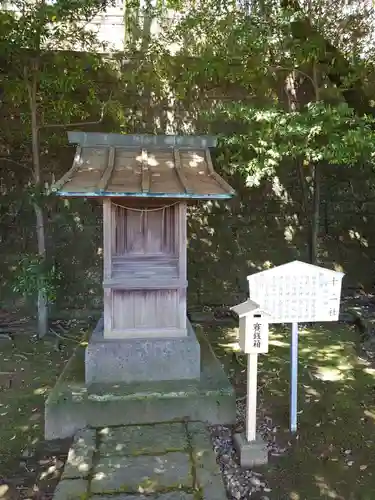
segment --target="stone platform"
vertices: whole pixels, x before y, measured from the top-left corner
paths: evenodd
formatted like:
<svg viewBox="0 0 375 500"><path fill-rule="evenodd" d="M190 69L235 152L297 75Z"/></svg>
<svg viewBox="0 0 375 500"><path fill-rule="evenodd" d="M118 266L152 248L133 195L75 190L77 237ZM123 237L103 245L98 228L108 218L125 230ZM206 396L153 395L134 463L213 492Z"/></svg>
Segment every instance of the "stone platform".
<svg viewBox="0 0 375 500"><path fill-rule="evenodd" d="M85 361L85 375L86 383L111 383L124 382L128 383L146 381L192 379L200 377L200 346L190 322L187 320L187 336L178 338L152 338L148 339L140 338L115 340L107 339L103 336L104 322L102 317L91 337L86 350Z"/></svg>
<svg viewBox="0 0 375 500"><path fill-rule="evenodd" d="M79 500L91 498L97 500L227 500L220 470L213 451L209 433L203 423L169 423L139 426L110 427L98 429L86 429L77 433L67 459L62 478L56 489L53 500Z"/></svg>
<svg viewBox="0 0 375 500"><path fill-rule="evenodd" d="M234 391L204 334L197 332L197 337L200 345L201 363L200 377L198 379L172 380L125 383L96 383L85 385L85 344L78 346L45 403L45 439L63 438L73 436L77 431L86 427L99 428L109 426L116 426L174 421L199 421L211 424L231 424L235 422L236 415L235 396Z"/></svg>

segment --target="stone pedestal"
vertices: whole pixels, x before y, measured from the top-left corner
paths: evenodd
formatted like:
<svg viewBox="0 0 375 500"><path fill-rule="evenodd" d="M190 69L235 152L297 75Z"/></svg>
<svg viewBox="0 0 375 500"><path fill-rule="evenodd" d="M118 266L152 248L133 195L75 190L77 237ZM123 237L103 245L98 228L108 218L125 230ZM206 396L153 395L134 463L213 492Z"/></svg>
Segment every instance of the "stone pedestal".
<svg viewBox="0 0 375 500"><path fill-rule="evenodd" d="M234 434L234 445L239 455L240 459L240 463L241 467L246 468L252 468L256 466L264 465L268 463L268 454L267 445L260 435L257 436L255 441L248 442L244 433L240 434Z"/></svg>
<svg viewBox="0 0 375 500"><path fill-rule="evenodd" d="M79 345L49 395L45 407L45 436L47 440L65 438L71 436L80 429L86 427L95 428L113 426L146 424L171 421L202 421L211 425L234 424L236 419L235 393L219 361L214 354L210 345L204 334L198 330L196 334L199 344L201 357L199 378L172 379L177 372L181 378L181 367L176 367L184 358L180 351L179 361L175 361L175 366L169 366L170 380L151 380L136 382L107 382L87 383L84 372L92 368L92 374L98 374L92 361L87 362L87 356L91 355L94 344L90 342L90 347L87 351L84 345ZM110 362L107 357L107 371ZM192 363L195 367L200 365Z"/></svg>
<svg viewBox="0 0 375 500"><path fill-rule="evenodd" d="M99 383L110 383L123 382L127 383L153 381L193 379L199 379L201 370L200 361L200 346L191 324L187 321L188 335L184 337L172 338L160 338L141 339L143 338L114 340L103 338L103 317L93 332L85 353L85 378L86 384Z"/></svg>

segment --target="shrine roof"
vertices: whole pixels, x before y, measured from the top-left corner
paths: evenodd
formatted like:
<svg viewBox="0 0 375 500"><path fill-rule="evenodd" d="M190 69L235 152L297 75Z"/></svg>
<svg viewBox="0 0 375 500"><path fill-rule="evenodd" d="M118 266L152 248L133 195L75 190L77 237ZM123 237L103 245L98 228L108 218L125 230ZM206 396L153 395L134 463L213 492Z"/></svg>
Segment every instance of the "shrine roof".
<svg viewBox="0 0 375 500"><path fill-rule="evenodd" d="M227 199L234 196L236 191L214 170L209 148L216 145L216 139L211 136L178 136L132 135L74 132L68 132L69 143L78 144L72 167L68 172L52 186L52 191L61 196L72 197L157 197L199 199Z"/></svg>

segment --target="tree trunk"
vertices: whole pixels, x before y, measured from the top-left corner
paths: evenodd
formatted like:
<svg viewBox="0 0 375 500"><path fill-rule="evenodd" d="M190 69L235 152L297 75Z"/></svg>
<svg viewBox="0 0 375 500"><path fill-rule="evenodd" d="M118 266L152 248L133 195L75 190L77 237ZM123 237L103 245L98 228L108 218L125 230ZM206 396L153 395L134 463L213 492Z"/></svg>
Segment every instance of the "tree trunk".
<svg viewBox="0 0 375 500"><path fill-rule="evenodd" d="M320 211L320 172L321 164L314 164L312 170L313 198L311 220L311 238L310 242L311 248L310 263L316 265L317 263L319 248ZM315 101L319 103L320 97L320 85L317 64L314 60L312 71L313 72L312 81L314 86L315 96Z"/></svg>
<svg viewBox="0 0 375 500"><path fill-rule="evenodd" d="M295 39L301 41L313 41L315 46L319 45L320 49L317 62L323 69L329 79L341 92L348 105L356 111L358 115L368 114L375 117L375 110L371 105L370 99L365 92L360 77L355 78L348 87L346 79L354 74L353 67L340 51L313 27L307 16L302 16L291 23L292 34ZM303 12L298 0L281 0L281 7L293 10L299 14Z"/></svg>
<svg viewBox="0 0 375 500"><path fill-rule="evenodd" d="M48 333L48 303L44 287L44 277L40 276L40 283L38 293L37 307L38 315L38 337L41 338ZM37 235L38 253L41 258L42 263L44 264L46 259L45 234L44 218L43 209L38 203L34 203L34 210L36 215L37 231Z"/></svg>
<svg viewBox="0 0 375 500"><path fill-rule="evenodd" d="M125 43L128 49L132 50L136 49L137 44L140 34L139 20L140 8L140 0L135 0L131 1L125 1L125 12L124 16L125 28Z"/></svg>
<svg viewBox="0 0 375 500"><path fill-rule="evenodd" d="M319 238L320 218L320 165L314 165L313 174L313 201L311 223L311 238L310 259L310 263L316 265L318 256L319 247L318 242Z"/></svg>
<svg viewBox="0 0 375 500"><path fill-rule="evenodd" d="M42 188L42 184L40 162L39 133L38 125L37 90L38 67L35 65L31 74L32 81L28 82L29 94L29 101L31 117L32 153L34 180L34 184L36 196L33 203L36 219L36 232L38 252L43 271L46 257L45 229L43 208L40 203L40 196ZM44 337L48 332L48 303L45 291L43 273L39 280L39 284L37 304L38 316L38 338Z"/></svg>
<svg viewBox="0 0 375 500"><path fill-rule="evenodd" d="M141 47L141 52L144 53L148 50L151 38L151 28L153 17L153 8L150 0L146 0L146 6L143 11L143 21Z"/></svg>

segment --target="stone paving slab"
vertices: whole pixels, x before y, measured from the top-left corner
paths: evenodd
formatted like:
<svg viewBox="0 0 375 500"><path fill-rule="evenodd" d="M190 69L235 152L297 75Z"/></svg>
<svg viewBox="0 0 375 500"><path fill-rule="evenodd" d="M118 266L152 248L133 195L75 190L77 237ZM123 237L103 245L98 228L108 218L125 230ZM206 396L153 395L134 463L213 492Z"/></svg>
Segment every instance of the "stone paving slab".
<svg viewBox="0 0 375 500"><path fill-rule="evenodd" d="M205 424L198 422L179 423L172 422L152 425L137 425L97 429L86 429L76 434L65 468L62 479L55 492L53 500L212 500L227 500L221 473L212 446L210 434Z"/></svg>
<svg viewBox="0 0 375 500"><path fill-rule="evenodd" d="M62 479L86 478L92 468L92 463L94 454L96 447L96 431L93 429L83 429L76 434L72 445L69 451L63 474Z"/></svg>
<svg viewBox="0 0 375 500"><path fill-rule="evenodd" d="M99 451L101 456L147 454L154 454L156 455L174 451L182 451L187 449L188 444L185 426L183 423L167 423L158 425L156 434L154 425L131 426L115 428L104 428L99 431L100 444Z"/></svg>
<svg viewBox="0 0 375 500"><path fill-rule="evenodd" d="M193 484L190 458L188 453L174 452L159 456L141 455L129 457L121 456L100 457L98 462L93 471L93 477L91 483L91 492L96 493L125 492L130 492L151 493L165 489L193 488Z"/></svg>
<svg viewBox="0 0 375 500"><path fill-rule="evenodd" d="M86 498L88 489L88 481L80 479L69 480L67 479L59 482L54 493L53 500L82 500Z"/></svg>
<svg viewBox="0 0 375 500"><path fill-rule="evenodd" d="M195 468L196 486L201 489L203 496L203 500L227 500L222 475L213 450L210 434L207 428L203 423L198 422L188 423L188 434L192 450L193 463Z"/></svg>
<svg viewBox="0 0 375 500"><path fill-rule="evenodd" d="M125 494L115 495L101 496L95 495L91 497L91 500L195 500L194 495L182 491L178 492L171 492L153 495L131 495Z"/></svg>

